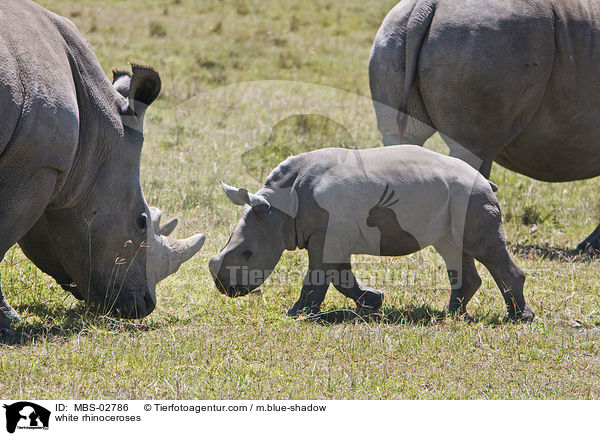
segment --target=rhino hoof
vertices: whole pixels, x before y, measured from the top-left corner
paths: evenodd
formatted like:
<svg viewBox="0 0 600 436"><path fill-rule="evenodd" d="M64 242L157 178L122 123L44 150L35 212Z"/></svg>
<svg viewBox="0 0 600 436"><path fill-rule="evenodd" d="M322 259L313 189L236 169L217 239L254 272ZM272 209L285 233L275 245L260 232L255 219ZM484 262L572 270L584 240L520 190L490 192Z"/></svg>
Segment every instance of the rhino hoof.
<svg viewBox="0 0 600 436"><path fill-rule="evenodd" d="M311 316L317 315L320 311L320 308L316 306L305 306L297 307L297 303L286 312L286 315L290 317L295 318L302 315Z"/></svg>
<svg viewBox="0 0 600 436"><path fill-rule="evenodd" d="M474 319L466 310L462 309L459 309L455 310L447 310L447 312L448 316L452 317L452 318L465 321L469 323L474 322Z"/></svg>
<svg viewBox="0 0 600 436"><path fill-rule="evenodd" d="M508 315L504 319L505 322L524 323L530 323L535 319L535 314L527 305L523 311L516 314L509 311Z"/></svg>
<svg viewBox="0 0 600 436"><path fill-rule="evenodd" d="M15 336L15 332L9 327L2 325L0 325L0 341L4 342L13 340Z"/></svg>
<svg viewBox="0 0 600 436"><path fill-rule="evenodd" d="M381 309L383 302L384 297L382 292L378 290L370 288L366 288L361 296L356 301L358 311L360 315L367 315L372 314L377 312Z"/></svg>

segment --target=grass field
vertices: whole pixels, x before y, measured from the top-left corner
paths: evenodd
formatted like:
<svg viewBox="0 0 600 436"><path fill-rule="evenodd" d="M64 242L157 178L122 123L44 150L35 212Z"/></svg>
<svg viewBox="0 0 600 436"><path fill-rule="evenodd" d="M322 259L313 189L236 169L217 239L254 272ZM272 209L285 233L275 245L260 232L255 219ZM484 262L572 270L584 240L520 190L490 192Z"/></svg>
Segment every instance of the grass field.
<svg viewBox="0 0 600 436"><path fill-rule="evenodd" d="M142 158L142 181L148 203L163 208L163 216L180 216L179 237L201 230L208 240L200 253L157 287L158 306L152 315L134 324L91 314L27 260L15 246L0 265L3 291L23 319L16 327L16 343L0 345L0 396L4 398L207 399L383 399L600 398L600 261L569 251L598 224L598 180L555 185L538 182L494 166L491 179L496 183L512 254L527 276L525 296L537 316L531 325L503 324L504 303L490 276L479 264L483 284L469 306L474 322L443 318L450 291L441 259L431 248L404 258L355 257L358 278L386 292L383 321L366 323L350 319L328 325L286 318L285 311L297 299L307 258L303 251L285 253L276 270L293 280L267 280L261 292L233 300L218 294L207 271L207 260L225 244L240 214L219 189L218 180L258 190L265 169L251 159L258 155L272 160L259 147L267 142L286 152L327 145L374 146L380 143L368 90L367 61L375 31L395 0L372 3L356 0L345 1L169 0L80 1L42 0L44 6L71 19L92 45L106 73L135 59L156 66L163 76L163 92L147 113L145 147ZM331 288L322 309L352 309L354 305ZM428 147L443 151L441 140L433 138Z"/></svg>

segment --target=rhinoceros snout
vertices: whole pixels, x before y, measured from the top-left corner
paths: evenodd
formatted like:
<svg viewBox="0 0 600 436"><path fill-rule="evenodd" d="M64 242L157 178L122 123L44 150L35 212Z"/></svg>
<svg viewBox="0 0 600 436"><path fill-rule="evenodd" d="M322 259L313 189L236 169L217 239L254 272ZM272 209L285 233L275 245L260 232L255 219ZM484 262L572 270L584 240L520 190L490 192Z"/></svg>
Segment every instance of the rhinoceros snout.
<svg viewBox="0 0 600 436"><path fill-rule="evenodd" d="M216 286L219 292L230 297L238 297L246 295L252 290L249 287L240 285L232 284L220 274L221 260L218 255L212 258L209 262L209 270L214 280Z"/></svg>
<svg viewBox="0 0 600 436"><path fill-rule="evenodd" d="M224 284L217 278L215 278L215 284L218 290L223 294L233 298L247 295L251 290L247 287L239 285Z"/></svg>
<svg viewBox="0 0 600 436"><path fill-rule="evenodd" d="M121 318L134 319L142 318L150 314L155 309L156 302L154 297L149 290L143 294L133 292L125 295L118 299L111 311L113 314Z"/></svg>

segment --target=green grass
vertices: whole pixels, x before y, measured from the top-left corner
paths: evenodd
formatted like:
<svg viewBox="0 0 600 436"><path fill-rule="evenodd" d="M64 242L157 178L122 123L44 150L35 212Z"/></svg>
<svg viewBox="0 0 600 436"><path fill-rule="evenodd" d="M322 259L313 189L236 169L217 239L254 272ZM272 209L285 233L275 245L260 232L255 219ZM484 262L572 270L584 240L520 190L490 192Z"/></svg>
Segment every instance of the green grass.
<svg viewBox="0 0 600 436"><path fill-rule="evenodd" d="M283 154L325 145L370 146L380 143L368 92L367 61L374 33L394 0L374 5L361 1L222 1L86 1L44 0L41 4L72 19L93 46L104 70L124 66L131 59L157 66L163 77L163 93L147 114L145 147L142 158L142 180L148 203L162 208L164 217L180 216L179 237L201 230L208 236L203 251L157 287L158 307L152 315L133 324L91 314L28 261L15 246L0 265L4 294L22 316L15 344L0 345L0 396L5 398L220 399L271 398L275 399L600 398L600 261L568 252L598 223L597 180L555 185L537 182L494 166L491 179L498 184L506 231L515 260L527 275L524 295L538 316L532 325L503 324L504 303L488 272L479 266L484 282L469 306L473 323L441 316L450 294L441 259L432 249L400 258L355 257L356 273L365 283L385 290L384 320L365 323L350 319L329 325L287 318L284 311L297 299L307 258L304 251L285 253L276 270L296 278L289 281L267 280L261 292L233 300L218 294L207 272L207 260L224 245L240 214L219 190L217 180L258 190L267 167L256 164L255 156L277 161L277 155L257 148L266 143ZM352 309L352 303L331 289L323 306L325 310ZM261 81L266 79L293 80L321 85ZM428 147L443 151L440 140L434 137ZM296 113L313 114L288 119Z"/></svg>

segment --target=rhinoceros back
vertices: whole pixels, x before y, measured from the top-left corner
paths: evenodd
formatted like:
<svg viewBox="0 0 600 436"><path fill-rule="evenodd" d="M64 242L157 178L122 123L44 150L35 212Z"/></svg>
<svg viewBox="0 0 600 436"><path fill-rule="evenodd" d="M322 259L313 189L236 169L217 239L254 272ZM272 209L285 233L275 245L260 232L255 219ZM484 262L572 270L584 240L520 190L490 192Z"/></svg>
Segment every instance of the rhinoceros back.
<svg viewBox="0 0 600 436"><path fill-rule="evenodd" d="M68 21L27 0L22 1L6 0L0 7L0 57L2 61L0 68L0 111L3 115L3 121L0 127L0 168L5 174L12 168L25 168L32 169L45 167L64 172L68 170L77 146L79 126L77 96L68 54L68 46L61 31L69 26Z"/></svg>
<svg viewBox="0 0 600 436"><path fill-rule="evenodd" d="M543 181L566 181L593 177L600 174L600 107L597 103L600 95L600 83L597 72L600 61L600 2L593 0L409 0L401 2L385 19L376 37L370 63L370 77L374 99L379 102L378 125L384 138L400 134L420 145L436 130L442 134L456 155L463 155L463 148L490 164L493 160L510 169ZM411 118L428 125L424 128L414 121L402 133L395 112L406 110Z"/></svg>
<svg viewBox="0 0 600 436"><path fill-rule="evenodd" d="M2 115L2 123L0 123L0 156L1 156L12 136L15 130L22 111L23 103L23 90L19 75L19 68L11 48L11 44L4 35L0 32L0 59L2 59L2 63L0 63L0 112ZM0 15L0 22L2 19L2 15Z"/></svg>

